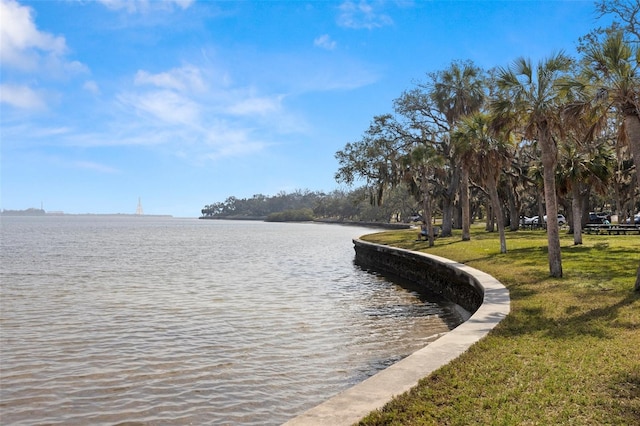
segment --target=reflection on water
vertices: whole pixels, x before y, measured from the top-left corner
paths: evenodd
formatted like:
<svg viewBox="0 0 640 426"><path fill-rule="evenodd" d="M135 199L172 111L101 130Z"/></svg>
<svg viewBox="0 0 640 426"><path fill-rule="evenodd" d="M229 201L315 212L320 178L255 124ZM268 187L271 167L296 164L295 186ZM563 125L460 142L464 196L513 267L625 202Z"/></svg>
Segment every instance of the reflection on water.
<svg viewBox="0 0 640 426"><path fill-rule="evenodd" d="M151 425L222 424L279 424L401 359L457 325L459 320L448 304L422 301L420 296L355 266L351 238L371 231L361 228L314 224L271 224L259 222L228 222L140 217L65 216L61 217L2 217L0 324L1 328L0 407L2 424L115 424L129 420Z"/></svg>

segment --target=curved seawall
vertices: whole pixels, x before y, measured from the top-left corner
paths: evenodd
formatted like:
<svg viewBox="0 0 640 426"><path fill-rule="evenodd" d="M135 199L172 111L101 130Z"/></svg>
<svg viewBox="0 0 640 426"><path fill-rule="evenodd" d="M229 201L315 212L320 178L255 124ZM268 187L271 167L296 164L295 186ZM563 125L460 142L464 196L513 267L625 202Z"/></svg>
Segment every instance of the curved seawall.
<svg viewBox="0 0 640 426"><path fill-rule="evenodd" d="M472 313L468 320L439 339L384 370L287 422L286 426L305 425L351 425L372 411L380 408L394 397L407 391L416 385L420 379L456 358L495 327L510 311L509 292L498 280L479 270L438 256L370 243L360 240L354 240L357 263L376 270L393 274L426 287L431 291L438 293Z"/></svg>

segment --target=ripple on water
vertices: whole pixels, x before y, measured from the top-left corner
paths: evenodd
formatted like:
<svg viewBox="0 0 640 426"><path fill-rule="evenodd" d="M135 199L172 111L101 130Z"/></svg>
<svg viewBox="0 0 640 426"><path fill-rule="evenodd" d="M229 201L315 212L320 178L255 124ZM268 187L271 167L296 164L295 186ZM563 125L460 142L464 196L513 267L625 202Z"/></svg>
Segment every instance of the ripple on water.
<svg viewBox="0 0 640 426"><path fill-rule="evenodd" d="M448 305L404 289L379 276L354 267L351 239L368 230L316 224L270 224L259 222L224 222L150 218L70 217L2 218L0 323L2 327L0 407L3 424L125 425L238 424L254 425L279 424L390 365L456 326L460 319Z"/></svg>

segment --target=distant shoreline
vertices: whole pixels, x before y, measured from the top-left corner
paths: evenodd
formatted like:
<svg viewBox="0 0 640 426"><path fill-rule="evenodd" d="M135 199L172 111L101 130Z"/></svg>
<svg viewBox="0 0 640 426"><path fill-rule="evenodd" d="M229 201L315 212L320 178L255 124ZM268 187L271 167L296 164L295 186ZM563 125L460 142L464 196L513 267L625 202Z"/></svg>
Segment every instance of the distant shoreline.
<svg viewBox="0 0 640 426"><path fill-rule="evenodd" d="M21 216L38 217L47 216L49 217L54 216L58 217L63 216L80 216L123 217L138 217L145 218L143 217L166 218L173 218L173 215L138 214L118 213L82 213L78 214L70 213L66 213L59 211L55 211L47 212L41 209L27 209L25 210L4 210L0 211L0 216Z"/></svg>
<svg viewBox="0 0 640 426"><path fill-rule="evenodd" d="M373 222L350 221L335 219L315 219L307 221L283 221L286 222L306 222L317 223L334 224L352 226L359 226L376 228L395 229L410 229L413 224L401 223ZM235 216L213 217L202 216L198 219L205 220L216 220L223 221L227 220L234 221L265 221L266 217L242 216Z"/></svg>

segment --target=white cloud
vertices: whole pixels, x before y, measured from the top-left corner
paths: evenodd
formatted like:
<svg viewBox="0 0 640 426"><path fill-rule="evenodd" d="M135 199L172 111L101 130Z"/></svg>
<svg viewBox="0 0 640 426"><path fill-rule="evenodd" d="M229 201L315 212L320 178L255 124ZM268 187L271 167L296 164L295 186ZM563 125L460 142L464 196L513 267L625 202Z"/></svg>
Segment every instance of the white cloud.
<svg viewBox="0 0 640 426"><path fill-rule="evenodd" d="M205 154L205 158L211 160L217 160L228 157L238 157L252 154L264 150L266 144L261 142L244 140L239 143L227 140L222 143L217 145L217 149L213 152Z"/></svg>
<svg viewBox="0 0 640 426"><path fill-rule="evenodd" d="M281 101L284 96L279 96L275 97L250 97L241 100L229 106L228 109L229 113L236 115L265 115L277 112L281 110Z"/></svg>
<svg viewBox="0 0 640 426"><path fill-rule="evenodd" d="M22 144L26 141L50 141L59 139L61 137L65 137L72 133L73 129L66 127L42 127L32 122L21 121L14 124L6 124L2 126L3 144L7 145L12 143L18 143Z"/></svg>
<svg viewBox="0 0 640 426"><path fill-rule="evenodd" d="M232 86L229 79L217 79L221 75L227 75L210 68L202 68L188 64L181 67L155 73L139 69L133 77L131 88L118 94L116 100L122 110L112 128L119 130L108 139L100 137L86 137L81 143L135 145L155 145L187 160L199 163L227 157L248 155L263 150L277 135L300 131L302 120L292 118L284 109L282 103L285 96L278 94L264 94L254 87Z"/></svg>
<svg viewBox="0 0 640 426"><path fill-rule="evenodd" d="M111 174L120 173L121 171L115 168L101 164L89 161L76 161L71 164L71 166L77 168L86 169L103 173Z"/></svg>
<svg viewBox="0 0 640 426"><path fill-rule="evenodd" d="M343 27L357 29L372 29L392 25L393 21L389 16L377 10L381 3L380 2L370 3L364 0L357 2L351 1L346 1L339 6L340 13L338 19L338 24Z"/></svg>
<svg viewBox="0 0 640 426"><path fill-rule="evenodd" d="M232 153L247 152L251 151L257 147L261 148L264 144L258 141L257 137L252 138L252 133L253 129L249 127L238 126L234 123L228 120L222 119L217 119L209 123L207 128L202 133L203 148L209 158L211 158L211 150L218 152L224 152L227 156Z"/></svg>
<svg viewBox="0 0 640 426"><path fill-rule="evenodd" d="M188 65L180 68L175 68L166 72L162 72L157 74L152 74L143 70L138 71L134 79L135 85L151 85L166 89L181 91L202 92L206 91L206 85L202 77L201 70L193 66Z"/></svg>
<svg viewBox="0 0 640 426"><path fill-rule="evenodd" d="M154 74L144 70L138 70L133 79L134 87L142 86L143 90L130 90L119 95L118 99L125 107L134 109L138 115L146 116L165 124L173 125L178 124L194 126L199 126L201 110L206 107L199 98L207 99L208 88L202 75L202 71L197 67L190 65L185 66Z"/></svg>
<svg viewBox="0 0 640 426"><path fill-rule="evenodd" d="M83 89L95 95L99 95L101 93L100 89L98 85L95 81L91 80L87 81L83 84Z"/></svg>
<svg viewBox="0 0 640 426"><path fill-rule="evenodd" d="M119 96L120 102L128 107L132 107L138 115L156 120L163 124L174 125L176 124L189 125L197 124L199 120L199 107L197 103L192 100L173 91L167 90L156 90L143 93L137 93L123 94Z"/></svg>
<svg viewBox="0 0 640 426"><path fill-rule="evenodd" d="M123 103L150 114L166 122L199 123L201 115L206 111L209 117L262 117L279 115L283 112L282 103L285 96L280 94L262 95L254 87L231 87L227 78L215 87L209 87L208 82L217 80L213 76L221 74L211 70L204 70L192 65L185 66L154 74L139 69L134 78L134 86L150 86L150 89L133 90L121 95L120 99Z"/></svg>
<svg viewBox="0 0 640 426"><path fill-rule="evenodd" d="M325 34L324 35L317 37L314 41L314 46L322 48L328 50L332 50L336 48L337 44L334 40L331 39L329 35Z"/></svg>
<svg viewBox="0 0 640 426"><path fill-rule="evenodd" d="M45 138L67 134L72 130L67 127L52 127L50 128L42 128L36 129L30 128L30 132L34 137Z"/></svg>
<svg viewBox="0 0 640 426"><path fill-rule="evenodd" d="M0 103L4 103L12 106L16 108L32 110L46 109L46 102L41 94L28 87L23 85L1 84L0 87Z"/></svg>
<svg viewBox="0 0 640 426"><path fill-rule="evenodd" d="M141 7L148 7L148 1L130 0L97 0L102 4L109 9L114 10L124 10L130 13L134 13Z"/></svg>
<svg viewBox="0 0 640 426"><path fill-rule="evenodd" d="M47 108L47 102L60 97L55 90L49 90L46 97L43 88L47 86L42 82L46 80L66 79L70 76L88 72L88 68L80 62L67 59L68 50L64 36L55 35L39 30L35 23L33 11L30 7L22 6L14 0L0 0L0 62L4 70L1 102L15 108L27 110L39 110ZM35 81L39 85L35 88Z"/></svg>
<svg viewBox="0 0 640 426"><path fill-rule="evenodd" d="M0 60L4 65L30 71L37 68L43 56L49 56L51 60L56 60L64 55L67 50L65 38L40 31L36 28L33 20L32 11L29 7L22 6L13 0L0 0Z"/></svg>
<svg viewBox="0 0 640 426"><path fill-rule="evenodd" d="M78 61L63 61L59 60L55 63L52 63L52 65L56 65L56 67L49 67L50 70L58 70L65 75L74 74L88 73L89 69L86 65Z"/></svg>
<svg viewBox="0 0 640 426"><path fill-rule="evenodd" d="M193 4L195 0L172 0L173 2L174 3L183 9L186 9L192 5L190 4Z"/></svg>
<svg viewBox="0 0 640 426"><path fill-rule="evenodd" d="M338 90L353 90L373 83L379 80L380 76L380 71L375 66L355 60L351 58L342 56L323 61L293 62L289 65L290 69L296 69L295 73L290 76L291 83L295 88L298 93L302 94L310 92L322 92ZM288 69L283 66L282 69Z"/></svg>
<svg viewBox="0 0 640 426"><path fill-rule="evenodd" d="M184 10L188 8L193 4L194 0L165 0L161 1L149 0L99 0L99 2L109 9L112 10L123 10L129 13L147 13L151 8L160 9L172 9L176 6Z"/></svg>

